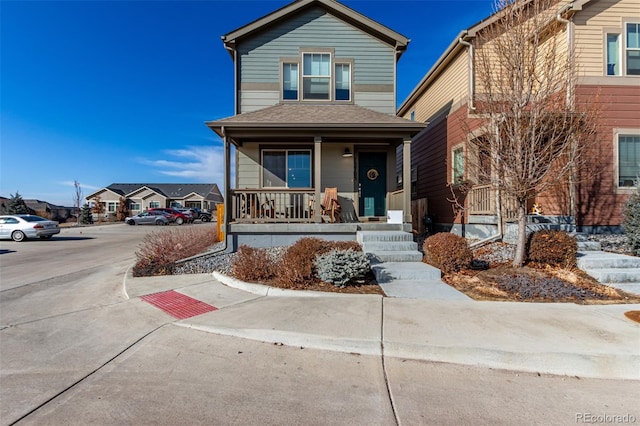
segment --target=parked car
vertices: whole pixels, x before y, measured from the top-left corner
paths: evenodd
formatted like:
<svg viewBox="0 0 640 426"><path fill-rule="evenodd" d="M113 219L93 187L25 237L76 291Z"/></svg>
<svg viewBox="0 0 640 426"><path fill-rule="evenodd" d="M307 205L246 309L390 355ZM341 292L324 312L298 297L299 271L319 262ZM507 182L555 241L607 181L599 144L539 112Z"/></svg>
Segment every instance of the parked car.
<svg viewBox="0 0 640 426"><path fill-rule="evenodd" d="M204 211L198 208L186 208L184 209L178 209L181 211L189 211L193 217L195 219L199 219L203 222L207 222L211 221L212 217L211 213L209 212Z"/></svg>
<svg viewBox="0 0 640 426"><path fill-rule="evenodd" d="M32 215L17 214L15 215L4 215L0 216L0 238L5 239L12 239L18 242L31 238L50 239L53 235L58 234L60 230L58 222L49 220L40 216Z"/></svg>
<svg viewBox="0 0 640 426"><path fill-rule="evenodd" d="M170 216L166 214L162 211L150 211L145 211L133 216L125 218L125 223L132 225L142 225L147 224L162 225L166 225L171 222Z"/></svg>
<svg viewBox="0 0 640 426"><path fill-rule="evenodd" d="M148 212L156 211L160 211L165 212L174 216L174 220L172 221L181 226L184 223L189 223L193 222L193 218L190 214L184 213L175 209L171 208L151 208Z"/></svg>

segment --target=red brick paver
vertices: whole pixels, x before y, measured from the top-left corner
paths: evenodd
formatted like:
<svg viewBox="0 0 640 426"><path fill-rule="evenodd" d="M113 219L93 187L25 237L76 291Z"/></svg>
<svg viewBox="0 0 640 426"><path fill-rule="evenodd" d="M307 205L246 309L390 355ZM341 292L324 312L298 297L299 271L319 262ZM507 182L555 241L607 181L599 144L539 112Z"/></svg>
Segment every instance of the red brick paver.
<svg viewBox="0 0 640 426"><path fill-rule="evenodd" d="M217 308L198 300L172 290L168 291L141 296L141 299L155 306L177 319L185 319L213 311L217 310Z"/></svg>

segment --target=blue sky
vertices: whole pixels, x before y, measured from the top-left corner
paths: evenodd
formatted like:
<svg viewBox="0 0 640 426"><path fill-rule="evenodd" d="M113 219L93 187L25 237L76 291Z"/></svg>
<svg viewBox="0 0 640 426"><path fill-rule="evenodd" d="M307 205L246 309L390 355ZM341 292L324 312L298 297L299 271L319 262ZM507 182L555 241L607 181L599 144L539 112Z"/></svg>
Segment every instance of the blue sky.
<svg viewBox="0 0 640 426"><path fill-rule="evenodd" d="M221 140L202 123L233 115L233 87L232 62L219 37L285 5L290 1L250 0L174 1L0 1L0 195L7 197L17 191L26 199L34 198L69 206L73 204L74 180L79 182L85 195L112 183L152 183L213 182L222 186ZM492 0L342 0L344 4L410 38L412 42L398 64L398 102L402 102L460 31L489 15L492 9Z"/></svg>

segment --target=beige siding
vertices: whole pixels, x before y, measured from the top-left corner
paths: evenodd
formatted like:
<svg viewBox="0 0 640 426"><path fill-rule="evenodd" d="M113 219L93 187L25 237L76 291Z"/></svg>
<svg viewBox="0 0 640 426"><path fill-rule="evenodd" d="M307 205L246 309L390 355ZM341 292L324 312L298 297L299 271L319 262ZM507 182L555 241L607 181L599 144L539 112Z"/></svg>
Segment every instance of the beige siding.
<svg viewBox="0 0 640 426"><path fill-rule="evenodd" d="M466 49L460 52L451 62L441 74L432 82L415 103L411 109L410 107L404 117L410 119L411 111L415 111L415 121L425 122L437 112L448 104L453 105L466 102L468 95L468 76L469 70L468 53Z"/></svg>
<svg viewBox="0 0 640 426"><path fill-rule="evenodd" d="M236 174L237 178L237 189L256 188L260 188L260 169L259 146L256 142L251 144L247 143L240 148L238 148L238 157Z"/></svg>
<svg viewBox="0 0 640 426"><path fill-rule="evenodd" d="M623 21L640 22L640 0L600 0L590 2L582 11L578 12L574 18L575 30L575 37L579 68L582 75L590 77L600 77L605 75L605 33L617 29L621 32L623 31Z"/></svg>

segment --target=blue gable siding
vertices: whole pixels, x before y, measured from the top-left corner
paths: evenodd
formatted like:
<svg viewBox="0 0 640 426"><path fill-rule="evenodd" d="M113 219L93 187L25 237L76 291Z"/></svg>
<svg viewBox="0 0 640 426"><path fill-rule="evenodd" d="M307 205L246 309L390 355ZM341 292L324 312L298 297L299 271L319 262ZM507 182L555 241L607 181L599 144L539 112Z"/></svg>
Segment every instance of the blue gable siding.
<svg viewBox="0 0 640 426"><path fill-rule="evenodd" d="M376 98L377 109L382 109L391 113L395 113L395 51L393 47L344 22L320 8L312 8L242 42L238 46L239 83L251 83L254 88L241 95L243 105L242 112L275 103L279 100L280 68L280 58L299 58L301 48L333 48L336 59L353 59L354 100L359 103L358 98L363 99L362 106L366 107L372 96L358 96L358 85L383 85L389 89Z"/></svg>

